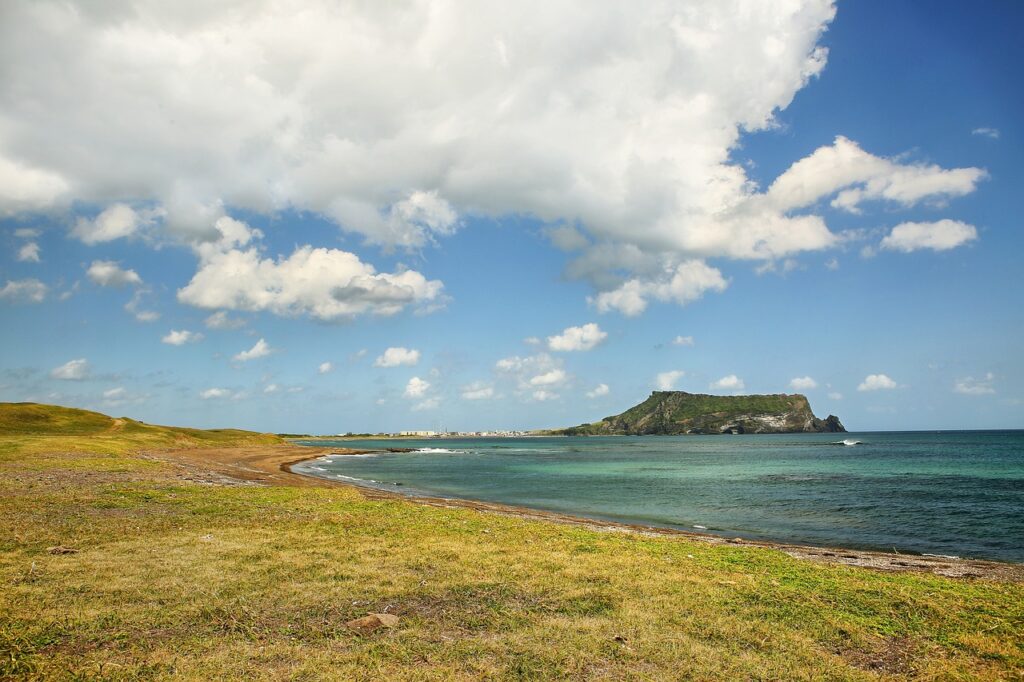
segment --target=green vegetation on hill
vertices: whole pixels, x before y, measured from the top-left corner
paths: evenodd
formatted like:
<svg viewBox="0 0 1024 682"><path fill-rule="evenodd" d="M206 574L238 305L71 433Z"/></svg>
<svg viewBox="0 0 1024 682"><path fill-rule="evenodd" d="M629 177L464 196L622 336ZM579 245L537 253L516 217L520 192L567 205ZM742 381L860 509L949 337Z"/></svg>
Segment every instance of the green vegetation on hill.
<svg viewBox="0 0 1024 682"><path fill-rule="evenodd" d="M926 574L888 573L801 561L772 550L688 539L605 532L455 508L428 507L401 500L368 500L356 488L199 484L183 478L178 467L141 457L131 439L116 441L93 416L81 415L83 420L54 429L97 429L93 434L26 436L0 432L0 679L304 679L475 680L763 679L767 680L1020 679L1024 665L1024 584L993 580L949 579ZM367 633L347 628L345 622L371 612L398 615L398 626ZM94 466L110 451L120 453L116 470Z"/></svg>
<svg viewBox="0 0 1024 682"><path fill-rule="evenodd" d="M670 435L692 433L728 433L836 432L845 430L834 415L822 420L815 417L805 396L796 394L722 396L702 394L692 394L681 391L654 391L648 399L618 415L606 418L599 422L572 427L558 432L567 435L644 435L653 434Z"/></svg>
<svg viewBox="0 0 1024 682"><path fill-rule="evenodd" d="M222 447L278 444L285 442L277 436L233 429L207 430L153 425L126 418L114 418L98 413L79 409L32 403L0 403L0 458L12 452L35 454L32 464L42 466L56 452L89 454L77 459L71 466L109 468L141 466L138 458L129 456L145 449Z"/></svg>

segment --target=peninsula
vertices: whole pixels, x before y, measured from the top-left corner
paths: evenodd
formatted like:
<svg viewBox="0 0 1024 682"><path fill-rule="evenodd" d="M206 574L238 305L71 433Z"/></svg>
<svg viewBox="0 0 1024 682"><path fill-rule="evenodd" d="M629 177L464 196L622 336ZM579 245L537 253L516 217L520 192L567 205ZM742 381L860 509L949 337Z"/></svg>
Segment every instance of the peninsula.
<svg viewBox="0 0 1024 682"><path fill-rule="evenodd" d="M600 421L551 432L560 435L644 435L800 433L843 432L847 431L836 416L830 415L824 419L816 418L805 395L799 394L721 396L689 393L682 391L654 391L648 399L618 415L604 418Z"/></svg>

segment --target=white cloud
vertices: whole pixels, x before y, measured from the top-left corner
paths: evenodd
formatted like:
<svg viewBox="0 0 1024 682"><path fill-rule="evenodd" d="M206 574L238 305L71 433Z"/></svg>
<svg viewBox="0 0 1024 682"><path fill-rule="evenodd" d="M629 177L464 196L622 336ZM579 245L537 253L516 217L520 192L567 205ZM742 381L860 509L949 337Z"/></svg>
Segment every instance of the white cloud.
<svg viewBox="0 0 1024 682"><path fill-rule="evenodd" d="M34 228L19 228L13 231L14 236L21 239L35 239L41 235L41 230Z"/></svg>
<svg viewBox="0 0 1024 682"><path fill-rule="evenodd" d="M263 394L272 394L277 392L280 390L277 384L272 383L265 386L263 390Z"/></svg>
<svg viewBox="0 0 1024 682"><path fill-rule="evenodd" d="M377 273L373 266L363 262L354 254L340 250L302 246L286 258L263 259L255 247L239 249L260 235L239 221L224 217L215 224L222 237L216 241L197 244L196 250L200 257L200 267L189 283L178 291L178 301L198 307L253 311L268 311L285 316L307 315L323 320L349 318L365 313L392 315L411 305L438 305L443 299L441 281L429 280L414 270L404 270L394 273Z"/></svg>
<svg viewBox="0 0 1024 682"><path fill-rule="evenodd" d="M658 390L665 391L669 391L674 390L679 379L685 376L685 372L681 370L672 370L657 374L655 380L655 384Z"/></svg>
<svg viewBox="0 0 1024 682"><path fill-rule="evenodd" d="M410 366L415 366L420 361L420 351L413 349L409 349L402 347L389 347L379 356L374 361L373 366L387 368L387 367Z"/></svg>
<svg viewBox="0 0 1024 682"><path fill-rule="evenodd" d="M246 323L244 320L230 317L225 311L218 311L208 316L204 322L208 329L223 330L232 330L242 328Z"/></svg>
<svg viewBox="0 0 1024 682"><path fill-rule="evenodd" d="M553 392L544 389L540 389L532 392L531 396L534 401L542 402L547 401L559 399L559 395Z"/></svg>
<svg viewBox="0 0 1024 682"><path fill-rule="evenodd" d="M218 399L231 397L233 393L229 390L221 388L211 388L204 390L200 393L200 397L205 400L210 399Z"/></svg>
<svg viewBox="0 0 1024 682"><path fill-rule="evenodd" d="M858 385L857 390L863 392L867 391L886 390L890 390L898 388L897 383L885 374L873 374L867 376L862 383Z"/></svg>
<svg viewBox="0 0 1024 682"><path fill-rule="evenodd" d="M554 369L534 376L529 379L530 386L550 386L561 385L567 379L567 375L565 371L561 369Z"/></svg>
<svg viewBox="0 0 1024 682"><path fill-rule="evenodd" d="M170 345L179 346L189 343L194 343L203 339L203 334L186 330L173 330L161 338L162 343Z"/></svg>
<svg viewBox="0 0 1024 682"><path fill-rule="evenodd" d="M90 371L90 367L88 361L83 358L71 360L51 370L50 375L51 378L63 380L82 380L88 378Z"/></svg>
<svg viewBox="0 0 1024 682"><path fill-rule="evenodd" d="M594 348L607 337L607 333L601 330L596 323L588 323L580 326L566 328L561 334L547 337L547 346L550 351L588 351Z"/></svg>
<svg viewBox="0 0 1024 682"><path fill-rule="evenodd" d="M828 270L832 271L836 271L840 268L840 264L837 258L833 257L826 261L825 266Z"/></svg>
<svg viewBox="0 0 1024 682"><path fill-rule="evenodd" d="M717 390L725 390L740 391L744 389L745 387L744 381L734 374L732 374L721 378L711 383L709 388Z"/></svg>
<svg viewBox="0 0 1024 682"><path fill-rule="evenodd" d="M268 345L262 337L250 349L240 352L233 357L233 361L244 362L267 356L274 350Z"/></svg>
<svg viewBox="0 0 1024 682"><path fill-rule="evenodd" d="M1000 131L998 129L990 127L980 127L972 130L970 134L977 136L983 136L992 139L999 139L1000 135Z"/></svg>
<svg viewBox="0 0 1024 682"><path fill-rule="evenodd" d="M841 400L843 399L843 395L842 393L833 391L827 394L829 399L834 400Z"/></svg>
<svg viewBox="0 0 1024 682"><path fill-rule="evenodd" d="M33 211L46 209L56 204L65 194L70 189L65 179L55 172L25 164L0 154L0 215L10 215L24 211Z"/></svg>
<svg viewBox="0 0 1024 682"><path fill-rule="evenodd" d="M8 2L0 29L0 111L5 112L0 144L0 214L81 203L140 213L142 205L162 208L161 224L172 234L208 237L225 206L267 215L287 208L322 215L374 245L416 248L459 229L461 213L483 216L529 215L555 227L550 237L557 246L580 251L572 272L593 284L598 308L639 315L651 299L684 304L725 283L679 295L667 287L678 267L711 258L774 260L831 247L837 238L809 207L825 197L851 211L876 198L908 205L927 198L942 199L972 191L982 171L904 163L871 155L842 137L794 166L763 192L733 156L743 132L768 129L801 89L824 69L828 51L819 43L836 10L830 0L795 0L785 3L653 2L587 12L580 3L482 1L470 12L457 2L347 3L308 0L301 11L271 0L248 2L244 10L206 3L183 12L164 2L124 6ZM279 293L280 268L310 247L301 247L288 259L267 261L248 251L205 263L182 300L204 307L223 300L238 308L335 319L382 308L364 299L357 310L335 304L329 292L348 286L350 267L319 287L312 275L300 295ZM80 228L84 239L114 238L139 231L128 219L97 226L99 218ZM243 259L243 283L221 290L215 281ZM424 303L422 290L404 303Z"/></svg>
<svg viewBox="0 0 1024 682"><path fill-rule="evenodd" d="M699 260L688 260L653 278L628 280L615 289L599 293L592 301L599 312L603 313L615 310L627 316L637 316L645 310L651 298L665 302L674 302L680 305L685 305L702 297L706 291L722 292L729 285L720 271Z"/></svg>
<svg viewBox="0 0 1024 682"><path fill-rule="evenodd" d="M678 346L691 347L695 345L694 336L686 336L678 335L673 339L672 344Z"/></svg>
<svg viewBox="0 0 1024 682"><path fill-rule="evenodd" d="M71 233L76 238L87 244L92 245L134 235L141 227L152 224L155 219L161 215L161 211L149 211L137 212L132 207L122 203L115 203L108 207L92 220L84 218L79 218Z"/></svg>
<svg viewBox="0 0 1024 682"><path fill-rule="evenodd" d="M608 384L601 383L592 390L587 392L586 396L591 399L608 395L610 391Z"/></svg>
<svg viewBox="0 0 1024 682"><path fill-rule="evenodd" d="M946 219L931 223L913 222L901 223L892 229L891 233L882 239L880 246L885 249L908 252L924 249L939 251L952 249L977 239L977 231L974 226L955 220Z"/></svg>
<svg viewBox="0 0 1024 682"><path fill-rule="evenodd" d="M322 362L318 367L318 373L322 375L330 373L334 368L333 363L329 362Z"/></svg>
<svg viewBox="0 0 1024 682"><path fill-rule="evenodd" d="M789 383L790 388L798 391L814 389L818 387L818 383L810 376L805 376L803 377L794 377Z"/></svg>
<svg viewBox="0 0 1024 682"><path fill-rule="evenodd" d="M19 280L8 280L3 287L0 287L0 301L7 301L13 303L40 303L44 301L48 292L48 288L46 284L37 279L31 278Z"/></svg>
<svg viewBox="0 0 1024 682"><path fill-rule="evenodd" d="M440 398L435 396L422 401L418 403L411 408L412 411L420 411L437 409L440 405Z"/></svg>
<svg viewBox="0 0 1024 682"><path fill-rule="evenodd" d="M547 390L562 386L569 381L569 374L564 370L562 360L545 353L538 353L534 355L524 357L516 356L507 357L497 361L495 367L501 376L514 381L517 394L521 397L537 399L535 395L538 391L545 391L547 395L555 395Z"/></svg>
<svg viewBox="0 0 1024 682"><path fill-rule="evenodd" d="M126 394L126 390L122 387L118 387L116 388L110 389L103 392L103 397L106 399L117 399L121 398Z"/></svg>
<svg viewBox="0 0 1024 682"><path fill-rule="evenodd" d="M120 288L129 285L137 286L142 284L142 279L134 270L121 268L116 261L102 261L98 260L92 262L87 271L87 277L99 286Z"/></svg>
<svg viewBox="0 0 1024 682"><path fill-rule="evenodd" d="M482 382L474 382L462 388L461 395L462 399L467 400L488 400L495 397L495 391L493 386Z"/></svg>
<svg viewBox="0 0 1024 682"><path fill-rule="evenodd" d="M145 323L153 322L160 318L160 314L156 311L141 309L144 296L152 292L147 289L141 288L137 288L134 293L132 298L124 305L124 309L135 317L137 321Z"/></svg>
<svg viewBox="0 0 1024 682"><path fill-rule="evenodd" d="M996 392L993 386L995 378L994 374L989 371L983 378L977 379L970 377L959 379L955 382L953 390L957 393L968 395L982 395L993 394Z"/></svg>
<svg viewBox="0 0 1024 682"><path fill-rule="evenodd" d="M40 262L40 248L38 244L34 242L28 242L20 247L17 253L17 260L20 262Z"/></svg>
<svg viewBox="0 0 1024 682"><path fill-rule="evenodd" d="M423 397L432 384L418 377L414 377L409 380L403 393L404 397L412 399Z"/></svg>
<svg viewBox="0 0 1024 682"><path fill-rule="evenodd" d="M907 206L911 206L925 199L962 196L974 191L978 182L987 176L984 170L976 168L959 168L947 170L934 165L906 164L876 156L864 151L854 142L839 135L832 145L819 148L809 156L795 163L773 182L765 196L766 200L782 211L789 211L810 206L825 198L835 195L830 206L858 214L864 201L885 200Z"/></svg>

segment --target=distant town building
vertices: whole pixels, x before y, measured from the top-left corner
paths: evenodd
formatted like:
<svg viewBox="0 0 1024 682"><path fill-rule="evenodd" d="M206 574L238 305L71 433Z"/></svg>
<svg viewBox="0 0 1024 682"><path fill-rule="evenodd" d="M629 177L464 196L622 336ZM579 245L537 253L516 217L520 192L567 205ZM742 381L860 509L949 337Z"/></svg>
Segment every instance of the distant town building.
<svg viewBox="0 0 1024 682"><path fill-rule="evenodd" d="M437 435L437 432L433 431L421 430L414 431L402 431L398 434L401 436L411 436L432 437Z"/></svg>

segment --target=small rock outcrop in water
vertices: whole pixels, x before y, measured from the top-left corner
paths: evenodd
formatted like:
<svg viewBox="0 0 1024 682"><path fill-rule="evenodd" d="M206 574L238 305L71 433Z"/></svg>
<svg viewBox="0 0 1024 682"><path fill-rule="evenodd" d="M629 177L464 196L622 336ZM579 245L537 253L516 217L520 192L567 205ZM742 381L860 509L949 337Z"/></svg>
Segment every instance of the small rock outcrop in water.
<svg viewBox="0 0 1024 682"><path fill-rule="evenodd" d="M822 419L815 417L805 396L801 394L722 396L689 393L681 391L654 391L646 401L616 416L607 417L600 421L553 432L562 435L672 435L695 434L746 434L824 432L845 432L846 430L835 415Z"/></svg>

